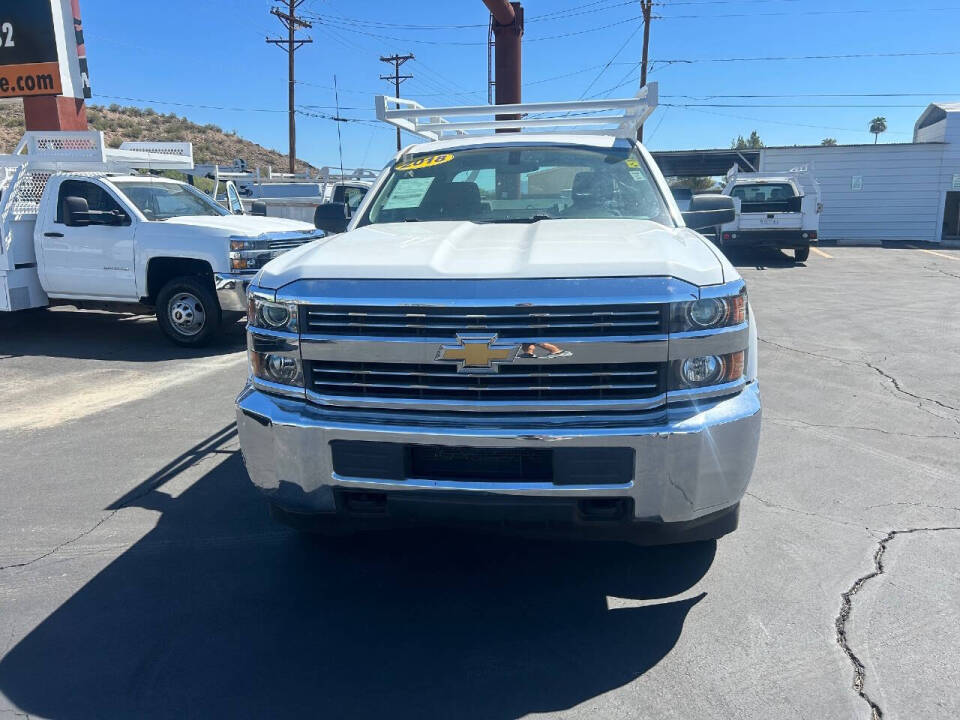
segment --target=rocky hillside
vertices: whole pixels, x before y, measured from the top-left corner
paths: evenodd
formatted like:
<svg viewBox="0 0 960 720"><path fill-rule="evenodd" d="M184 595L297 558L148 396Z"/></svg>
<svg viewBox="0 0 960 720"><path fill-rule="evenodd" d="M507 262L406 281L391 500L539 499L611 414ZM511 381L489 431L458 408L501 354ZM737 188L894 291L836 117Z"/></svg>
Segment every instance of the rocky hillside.
<svg viewBox="0 0 960 720"><path fill-rule="evenodd" d="M114 147L127 140L189 141L193 143L195 162L230 164L237 158L245 159L249 168L259 167L264 170L269 166L282 173L287 170L287 154L265 148L238 136L235 131L228 132L213 124L199 125L173 113L163 114L149 108L141 109L113 104L109 106L88 106L88 118L92 127L104 131L108 144ZM10 153L25 131L22 104L18 101L0 103L0 153ZM297 171L315 168L300 161Z"/></svg>

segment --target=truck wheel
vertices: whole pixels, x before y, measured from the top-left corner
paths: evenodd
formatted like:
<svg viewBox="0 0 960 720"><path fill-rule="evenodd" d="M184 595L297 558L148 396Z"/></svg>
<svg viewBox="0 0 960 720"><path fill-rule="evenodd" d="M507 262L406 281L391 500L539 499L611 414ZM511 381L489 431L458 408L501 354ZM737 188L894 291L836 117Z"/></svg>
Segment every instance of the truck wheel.
<svg viewBox="0 0 960 720"><path fill-rule="evenodd" d="M201 278L194 276L183 276L170 279L157 296L156 314L160 326L165 335L177 345L188 347L198 347L207 343L219 327L222 315L216 296L206 285Z"/></svg>
<svg viewBox="0 0 960 720"><path fill-rule="evenodd" d="M809 245L804 247L794 249L794 256L795 262L803 262L807 261L810 251Z"/></svg>

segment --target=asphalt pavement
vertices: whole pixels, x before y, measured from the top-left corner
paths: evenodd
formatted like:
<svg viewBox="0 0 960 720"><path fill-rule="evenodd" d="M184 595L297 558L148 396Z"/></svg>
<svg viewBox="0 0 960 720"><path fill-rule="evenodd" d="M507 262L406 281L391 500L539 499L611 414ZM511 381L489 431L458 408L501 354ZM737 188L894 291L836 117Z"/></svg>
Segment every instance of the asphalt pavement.
<svg viewBox="0 0 960 720"><path fill-rule="evenodd" d="M0 318L0 716L67 718L185 717L478 718L955 718L960 706L960 251L934 248L822 247L800 266L773 253L737 256L759 322L761 385L765 406L760 455L736 532L716 542L659 548L519 539L428 529L338 541L310 539L274 524L247 478L238 451L232 404L246 374L242 325L236 325L210 349L189 352L168 346L151 318L61 309Z"/></svg>

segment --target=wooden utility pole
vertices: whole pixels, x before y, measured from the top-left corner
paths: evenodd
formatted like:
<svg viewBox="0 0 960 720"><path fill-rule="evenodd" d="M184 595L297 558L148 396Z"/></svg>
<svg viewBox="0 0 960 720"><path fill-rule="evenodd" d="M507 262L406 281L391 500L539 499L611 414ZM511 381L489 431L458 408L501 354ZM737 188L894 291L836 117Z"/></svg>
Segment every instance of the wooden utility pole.
<svg viewBox="0 0 960 720"><path fill-rule="evenodd" d="M646 86L647 78L649 37L650 33L650 25L653 0L641 0L641 9L643 17L644 26L642 50L641 69L641 76L640 81L641 87ZM641 124L637 131L637 139L642 142L643 138L643 125Z"/></svg>
<svg viewBox="0 0 960 720"><path fill-rule="evenodd" d="M295 98L295 51L304 45L313 42L311 38L298 38L296 34L299 29L305 29L313 27L311 23L297 16L296 11L305 0L285 0L286 8L275 7L271 8L270 13L278 18L287 31L287 38L267 38L266 43L277 45L286 51L288 55L288 63L289 85L288 91L289 111L289 172L294 174L296 159L296 121Z"/></svg>
<svg viewBox="0 0 960 720"><path fill-rule="evenodd" d="M400 75L399 67L409 60L415 59L413 54L399 55L395 55L389 56L381 56L380 60L384 62L394 64L394 75L380 75L380 80L393 80L395 85L395 97L399 99L400 93L400 86L401 82L407 79L412 79L413 75ZM399 127L396 130L396 140L397 150L400 151L402 146L401 139L401 133Z"/></svg>

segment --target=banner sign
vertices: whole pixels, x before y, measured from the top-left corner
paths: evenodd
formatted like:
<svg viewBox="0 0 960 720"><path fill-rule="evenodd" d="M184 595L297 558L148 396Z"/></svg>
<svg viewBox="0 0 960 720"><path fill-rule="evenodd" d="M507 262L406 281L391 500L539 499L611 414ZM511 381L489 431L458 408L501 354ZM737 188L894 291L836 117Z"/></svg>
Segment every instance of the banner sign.
<svg viewBox="0 0 960 720"><path fill-rule="evenodd" d="M0 7L0 97L20 97L36 95L56 95L62 93L57 33L52 3L44 0L6 0Z"/></svg>

